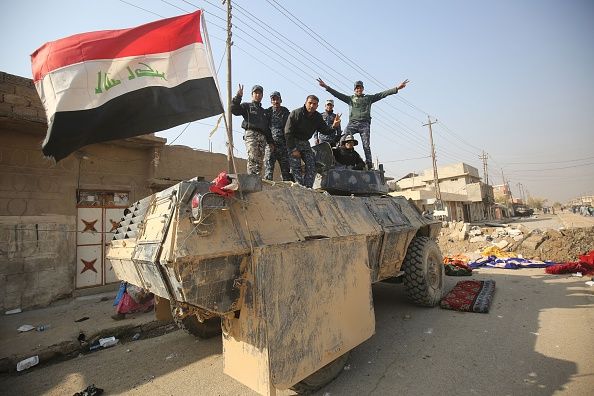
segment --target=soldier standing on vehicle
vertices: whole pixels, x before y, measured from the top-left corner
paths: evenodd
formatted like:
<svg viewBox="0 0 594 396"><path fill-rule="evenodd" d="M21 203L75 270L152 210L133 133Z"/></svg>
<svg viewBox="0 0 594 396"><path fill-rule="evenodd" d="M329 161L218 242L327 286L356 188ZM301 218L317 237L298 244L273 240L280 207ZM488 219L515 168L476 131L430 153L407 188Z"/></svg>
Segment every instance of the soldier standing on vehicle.
<svg viewBox="0 0 594 396"><path fill-rule="evenodd" d="M325 135L318 132L314 133L315 144L319 144L323 142L328 142L332 148L336 147L339 143L342 132L339 126L334 135ZM322 117L328 126L331 126L337 114L333 113L334 107L334 101L331 99L326 100L325 109L324 113L322 113Z"/></svg>
<svg viewBox="0 0 594 396"><path fill-rule="evenodd" d="M281 170L282 180L287 181L293 180L290 171L290 167L284 131L285 127L290 112L286 107L281 106L282 100L280 92L275 91L270 94L272 107L267 109L269 120L269 125L274 143L274 149L266 147L264 160L265 166L265 179L269 180L273 180L273 176L275 164L278 161Z"/></svg>
<svg viewBox="0 0 594 396"><path fill-rule="evenodd" d="M324 88L334 96L349 105L349 122L345 130L345 135L353 135L358 132L361 136L365 157L365 161L368 169L372 169L373 167L370 145L370 129L371 117L370 112L372 104L390 95L395 94L409 83L408 79L404 80L400 85L382 92L371 95L367 95L363 94L364 86L362 81L356 81L354 84L354 95L350 96L339 92L330 87L319 77L317 80L320 86Z"/></svg>
<svg viewBox="0 0 594 396"><path fill-rule="evenodd" d="M291 171L296 182L306 187L312 188L315 174L315 158L309 142L316 130L326 135L332 135L340 125L340 115L336 116L331 127L326 124L320 113L316 111L320 100L314 95L309 95L306 99L304 106L294 110L290 114L285 129L285 136L288 149ZM301 165L302 159L305 165L305 173L303 173Z"/></svg>
<svg viewBox="0 0 594 396"><path fill-rule="evenodd" d="M254 85L252 89L252 101L241 103L243 92L243 85L240 84L236 95L232 100L231 111L233 115L239 116L243 116L243 120L241 126L245 131L244 138L247 151L247 173L261 175L263 168L263 161L265 153L265 146L268 144L271 149L274 149L274 143L269 126L269 119L266 111L262 106L261 102L263 94L263 88L259 85Z"/></svg>

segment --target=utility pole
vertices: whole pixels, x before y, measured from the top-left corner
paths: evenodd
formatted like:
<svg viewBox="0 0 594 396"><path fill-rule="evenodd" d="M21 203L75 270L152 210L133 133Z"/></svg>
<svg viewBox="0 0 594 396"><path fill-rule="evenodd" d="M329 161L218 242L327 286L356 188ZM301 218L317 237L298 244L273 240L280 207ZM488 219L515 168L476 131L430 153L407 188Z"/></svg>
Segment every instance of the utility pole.
<svg viewBox="0 0 594 396"><path fill-rule="evenodd" d="M235 170L233 158L233 150L234 148L232 130L232 116L231 112L232 96L232 76L231 59L232 33L232 24L231 20L232 16L232 11L231 0L222 0L227 2L227 38L226 42L227 60L227 101L228 99L227 108L227 139L228 151L227 155L228 165L228 173L235 173Z"/></svg>
<svg viewBox="0 0 594 396"><path fill-rule="evenodd" d="M523 187L522 183L518 182L517 184L519 191L520 197L523 203L525 204L525 200L523 191Z"/></svg>
<svg viewBox="0 0 594 396"><path fill-rule="evenodd" d="M438 174L436 160L435 149L433 140L432 129L432 125L438 122L437 118L433 123L430 119L430 117L428 114L428 123L422 126L429 126L429 133L431 149L431 153L433 166L434 181L434 185L436 197L436 206L435 204L436 209L441 209L442 204L441 199L441 194L439 184Z"/></svg>
<svg viewBox="0 0 594 396"><path fill-rule="evenodd" d="M489 185L488 170L487 163L488 155L483 149L482 155L479 156L479 159L481 159L483 163L484 180L485 184Z"/></svg>

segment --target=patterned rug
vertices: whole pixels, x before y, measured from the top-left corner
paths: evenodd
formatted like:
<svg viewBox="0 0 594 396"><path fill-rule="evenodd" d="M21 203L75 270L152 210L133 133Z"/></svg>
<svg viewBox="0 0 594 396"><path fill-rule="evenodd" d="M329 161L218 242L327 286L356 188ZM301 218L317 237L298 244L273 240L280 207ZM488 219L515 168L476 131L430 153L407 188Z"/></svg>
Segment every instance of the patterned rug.
<svg viewBox="0 0 594 396"><path fill-rule="evenodd" d="M440 308L462 311L484 313L488 313L493 297L495 290L495 280L480 281L476 280L470 280L468 281L459 281L451 291L447 295L443 297L440 303Z"/></svg>

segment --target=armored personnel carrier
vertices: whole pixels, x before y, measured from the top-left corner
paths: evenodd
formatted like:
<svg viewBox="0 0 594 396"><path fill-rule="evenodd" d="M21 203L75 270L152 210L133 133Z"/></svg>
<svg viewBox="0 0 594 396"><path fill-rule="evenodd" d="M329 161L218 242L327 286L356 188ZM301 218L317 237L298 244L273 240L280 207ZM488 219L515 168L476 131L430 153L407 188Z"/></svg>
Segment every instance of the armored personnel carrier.
<svg viewBox="0 0 594 396"><path fill-rule="evenodd" d="M149 290L157 296L159 309L168 309L180 327L201 338L223 333L224 372L262 394L273 395L278 390L291 388L299 392L313 391L327 384L341 372L351 350L374 334L375 323L371 284L378 281L401 279L410 300L424 306L433 306L440 300L443 284L442 255L435 241L441 224L423 216L414 204L401 197L388 196L383 171L358 171L337 168L325 149L318 148L319 173L313 190L287 182L267 182L254 175L229 175L233 190L214 188L211 182L188 180L139 201L127 209L109 249L108 256L119 278Z"/></svg>

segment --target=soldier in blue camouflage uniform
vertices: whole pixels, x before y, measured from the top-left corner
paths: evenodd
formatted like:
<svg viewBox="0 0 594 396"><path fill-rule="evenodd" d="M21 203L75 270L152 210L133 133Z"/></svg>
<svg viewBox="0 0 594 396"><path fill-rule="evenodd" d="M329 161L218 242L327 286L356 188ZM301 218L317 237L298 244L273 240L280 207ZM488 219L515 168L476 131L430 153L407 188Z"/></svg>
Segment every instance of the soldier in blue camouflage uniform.
<svg viewBox="0 0 594 396"><path fill-rule="evenodd" d="M310 189L313 185L315 174L315 157L309 142L316 130L323 134L328 135L334 134L336 129L340 124L340 116L337 115L331 127L326 124L320 113L316 111L318 106L319 100L315 95L309 95L306 100L304 106L294 110L290 113L285 129L285 136L288 149L291 172L296 182ZM305 165L305 174L302 170L302 160Z"/></svg>
<svg viewBox="0 0 594 396"><path fill-rule="evenodd" d="M336 132L332 135L325 135L318 132L318 131L314 134L315 144L319 144L323 142L329 143L331 147L337 147L341 137L342 133L340 126L334 131ZM322 113L322 117L328 126L332 125L337 114L333 113L334 107L334 101L331 99L326 100L325 109L324 113Z"/></svg>
<svg viewBox="0 0 594 396"><path fill-rule="evenodd" d="M231 111L233 115L239 116L243 116L242 127L245 131L244 139L247 151L247 173L261 175L263 168L263 161L265 153L265 148L267 144L274 150L274 143L269 126L269 120L267 112L262 106L261 102L263 94L263 88L259 84L252 87L252 101L241 103L243 92L243 85L240 84L236 95L232 100Z"/></svg>
<svg viewBox="0 0 594 396"><path fill-rule="evenodd" d="M290 171L290 167L287 149L284 132L285 127L290 111L285 107L281 105L282 101L281 94L277 91L273 91L270 96L272 106L267 109L269 120L269 125L274 143L274 149L266 148L264 160L265 168L265 179L269 180L273 180L274 168L277 160L281 170L282 181L293 181Z"/></svg>

